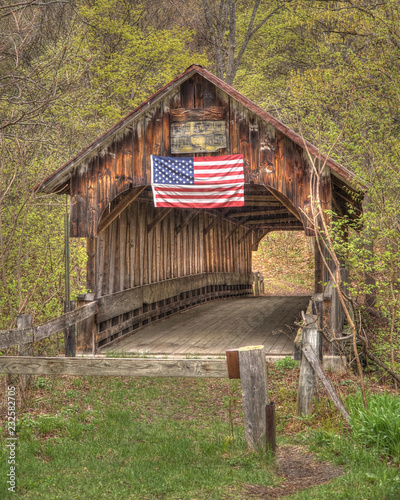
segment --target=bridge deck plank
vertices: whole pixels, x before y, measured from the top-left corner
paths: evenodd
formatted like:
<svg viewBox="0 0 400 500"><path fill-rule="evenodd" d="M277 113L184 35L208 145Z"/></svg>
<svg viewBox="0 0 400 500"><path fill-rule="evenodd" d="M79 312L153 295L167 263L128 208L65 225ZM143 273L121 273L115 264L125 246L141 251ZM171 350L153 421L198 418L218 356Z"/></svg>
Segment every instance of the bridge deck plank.
<svg viewBox="0 0 400 500"><path fill-rule="evenodd" d="M295 322L299 320L301 312L307 308L309 296L262 296L260 297L247 297L214 301L183 311L163 320L149 325L131 336L102 349L102 353L109 351L136 354L163 355L224 355L227 349L240 347L246 345L264 345L266 354L275 355L293 355L293 342L296 332Z"/></svg>

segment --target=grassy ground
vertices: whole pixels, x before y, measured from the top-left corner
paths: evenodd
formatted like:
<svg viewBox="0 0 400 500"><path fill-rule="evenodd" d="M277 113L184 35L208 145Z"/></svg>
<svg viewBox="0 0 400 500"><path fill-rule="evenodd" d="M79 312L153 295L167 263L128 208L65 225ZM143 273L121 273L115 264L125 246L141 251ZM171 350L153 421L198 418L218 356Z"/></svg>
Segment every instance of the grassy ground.
<svg viewBox="0 0 400 500"><path fill-rule="evenodd" d="M239 381L187 379L37 377L23 399L21 389L17 389L18 438L16 475L18 497L44 499L220 499L277 498L277 491L292 493L296 499L400 499L400 481L395 460L390 462L372 448L368 450L356 444L321 387L314 417L301 420L295 416L298 370L291 361L284 361L268 368L270 398L276 401L278 443L281 449L288 444L309 448L325 459L344 468L344 475L325 485L320 485L303 492L296 492L302 485L283 490L284 478L279 475L278 465L271 455L248 453L244 440L241 409L240 386ZM0 448L0 498L13 498L13 493L7 491L8 452L4 419ZM357 387L353 377L336 376L333 380L344 396L356 392ZM369 381L370 390L379 388ZM7 412L3 404L2 417Z"/></svg>

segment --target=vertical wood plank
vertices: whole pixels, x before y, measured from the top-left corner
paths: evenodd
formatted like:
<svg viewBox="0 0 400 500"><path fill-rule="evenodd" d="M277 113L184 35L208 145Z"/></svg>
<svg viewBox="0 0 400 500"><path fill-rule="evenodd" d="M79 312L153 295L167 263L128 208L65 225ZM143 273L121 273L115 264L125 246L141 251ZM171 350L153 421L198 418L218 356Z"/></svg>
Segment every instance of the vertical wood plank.
<svg viewBox="0 0 400 500"><path fill-rule="evenodd" d="M249 136L250 146L250 168L253 181L258 182L259 162L259 153L260 149L259 136L259 127L257 118L251 114L250 119L250 132Z"/></svg>
<svg viewBox="0 0 400 500"><path fill-rule="evenodd" d="M105 251L104 238L104 232L102 232L97 239L96 246L97 250L96 255L96 289L94 290L96 294L96 298L102 296L104 274L104 255Z"/></svg>
<svg viewBox="0 0 400 500"><path fill-rule="evenodd" d="M17 329L21 330L33 327L32 314L21 314L17 316ZM74 346L71 341L71 334L70 327L64 331L65 347L65 351L66 355L74 355L75 353ZM33 356L33 343L28 343L26 344L18 345L18 352L20 356ZM21 375L21 383L24 388L28 385L32 377L28 375Z"/></svg>
<svg viewBox="0 0 400 500"><path fill-rule="evenodd" d="M202 108L203 106L203 87L204 83L206 80L199 75L195 75L194 78L195 92L194 107L197 108Z"/></svg>
<svg viewBox="0 0 400 500"><path fill-rule="evenodd" d="M123 291L125 287L125 279L129 274L129 269L126 268L126 262L127 230L126 209L119 215L119 263L120 261L119 268L118 291Z"/></svg>
<svg viewBox="0 0 400 500"><path fill-rule="evenodd" d="M195 106L195 83L193 78L191 78L182 83L181 88L181 107L186 108L194 108Z"/></svg>
<svg viewBox="0 0 400 500"><path fill-rule="evenodd" d="M153 282L153 272L152 274L153 268L153 232L148 233L146 229L145 237L147 244L147 259L148 281L149 284ZM146 222L145 229L147 228L148 223L155 217L154 210L147 212Z"/></svg>
<svg viewBox="0 0 400 500"><path fill-rule="evenodd" d="M143 170L144 144L144 138L143 129L144 119L145 118L141 117L134 128L132 134L132 140L133 162L133 177L132 181L134 185L145 184L145 179L143 174Z"/></svg>
<svg viewBox="0 0 400 500"><path fill-rule="evenodd" d="M203 94L203 104L202 104L204 108L217 105L216 92L215 86L210 82L206 80L203 80L202 84L203 88L202 90Z"/></svg>
<svg viewBox="0 0 400 500"><path fill-rule="evenodd" d="M155 261L156 272L155 277L155 281L160 281L163 274L163 270L162 247L161 232L162 220L161 223L158 223L153 231L155 239L155 252L156 256Z"/></svg>
<svg viewBox="0 0 400 500"><path fill-rule="evenodd" d="M198 222L199 244L199 273L201 273L205 272L205 250L203 230L204 230L204 225L203 221L204 219L203 214L200 213L197 217L198 218Z"/></svg>
<svg viewBox="0 0 400 500"><path fill-rule="evenodd" d="M242 153L244 157L244 161L245 169L245 183L252 183L250 166L251 164L250 145L250 138L249 123L247 113L242 105L240 105L239 124L239 133L240 153Z"/></svg>
<svg viewBox="0 0 400 500"><path fill-rule="evenodd" d="M95 292L96 274L96 247L97 247L95 238L87 238L86 241L87 263L87 267L86 288L90 291Z"/></svg>
<svg viewBox="0 0 400 500"><path fill-rule="evenodd" d="M134 281L136 286L143 285L144 281L143 274L144 274L143 263L144 258L143 237L143 225L141 211L141 207L142 203L138 202L136 209L136 213L135 217L136 223L136 232L137 242L135 254L135 269L136 275Z"/></svg>
<svg viewBox="0 0 400 500"><path fill-rule="evenodd" d="M187 227L188 227L188 247L187 251L188 257L188 271L189 275L190 275L194 274L193 269L194 248L193 247L193 229L194 231L193 218L192 220Z"/></svg>
<svg viewBox="0 0 400 500"><path fill-rule="evenodd" d="M175 275L177 277L181 277L182 273L182 260L181 256L182 240L182 235L183 231L180 231L176 236L176 253L177 257L174 263ZM176 214L178 225L182 222L183 218L183 216L182 211L178 210L177 209Z"/></svg>
<svg viewBox="0 0 400 500"><path fill-rule="evenodd" d="M124 191L130 188L133 183L133 164L132 133L131 129L125 136L122 142L123 164L122 173L122 188Z"/></svg>
<svg viewBox="0 0 400 500"><path fill-rule="evenodd" d="M193 270L193 274L195 274L199 273L199 263L198 259L199 251L199 233L198 216L196 216L193 220L193 241L194 259Z"/></svg>
<svg viewBox="0 0 400 500"><path fill-rule="evenodd" d="M177 210L174 210L169 216L171 220L170 221L170 234L169 236L171 248L170 254L170 258L171 278L175 278L177 274L176 275L175 265L176 267L175 256L176 243L175 232L175 225L177 218Z"/></svg>
<svg viewBox="0 0 400 500"><path fill-rule="evenodd" d="M162 279L166 280L171 277L170 272L170 261L169 256L171 251L170 246L169 236L170 234L169 230L170 220L170 214L163 220L162 231L162 242L163 240L162 246L163 268L163 272Z"/></svg>
<svg viewBox="0 0 400 500"><path fill-rule="evenodd" d="M94 341L96 333L97 327L95 320L95 316L91 316L91 317L78 323L76 326L76 352L79 354L87 354L94 355ZM77 308L85 305L92 301L92 294L84 294L79 296L78 295Z"/></svg>
<svg viewBox="0 0 400 500"><path fill-rule="evenodd" d="M104 254L103 277L103 286L101 296L109 294L110 270L110 235L111 229L110 225L107 229L100 234L104 234Z"/></svg>
<svg viewBox="0 0 400 500"><path fill-rule="evenodd" d="M182 249L183 269L183 275L187 277L188 272L187 251L188 228L188 226L187 226L183 229L182 234Z"/></svg>
<svg viewBox="0 0 400 500"><path fill-rule="evenodd" d="M239 133L239 121L238 102L230 98L229 105L229 125L230 123L229 130L230 146L231 154L237 154L240 152Z"/></svg>

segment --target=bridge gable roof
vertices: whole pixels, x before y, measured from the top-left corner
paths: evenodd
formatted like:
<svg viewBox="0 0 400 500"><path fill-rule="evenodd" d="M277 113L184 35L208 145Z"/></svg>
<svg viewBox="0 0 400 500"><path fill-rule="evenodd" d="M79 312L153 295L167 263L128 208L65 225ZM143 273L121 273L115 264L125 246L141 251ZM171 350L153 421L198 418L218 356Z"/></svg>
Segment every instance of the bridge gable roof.
<svg viewBox="0 0 400 500"><path fill-rule="evenodd" d="M126 129L130 129L135 126L135 121L159 103L170 96L185 82L197 74L204 78L227 96L234 100L263 121L274 128L314 157L319 157L330 169L332 174L349 186L355 177L348 169L322 154L317 147L313 145L273 116L201 66L193 65L184 72L154 94L81 151L49 176L38 186L36 190L48 193L55 192L68 192L70 178L81 166L89 161L95 156L104 152L106 148L125 133Z"/></svg>

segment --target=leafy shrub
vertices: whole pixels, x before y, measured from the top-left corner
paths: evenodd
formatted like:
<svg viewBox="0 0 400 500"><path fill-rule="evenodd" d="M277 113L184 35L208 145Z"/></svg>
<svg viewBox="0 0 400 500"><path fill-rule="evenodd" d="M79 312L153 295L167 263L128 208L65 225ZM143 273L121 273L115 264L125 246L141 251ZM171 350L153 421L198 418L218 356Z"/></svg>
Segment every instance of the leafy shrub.
<svg viewBox="0 0 400 500"><path fill-rule="evenodd" d="M355 440L369 447L375 447L384 453L396 459L400 459L400 398L389 394L371 395L368 396L368 410L364 409L361 394L357 394L348 398L347 402L347 406L351 419L351 424Z"/></svg>
<svg viewBox="0 0 400 500"><path fill-rule="evenodd" d="M286 370L290 370L297 369L299 366L299 362L290 357L284 357L286 358L275 360L274 365L277 369Z"/></svg>

